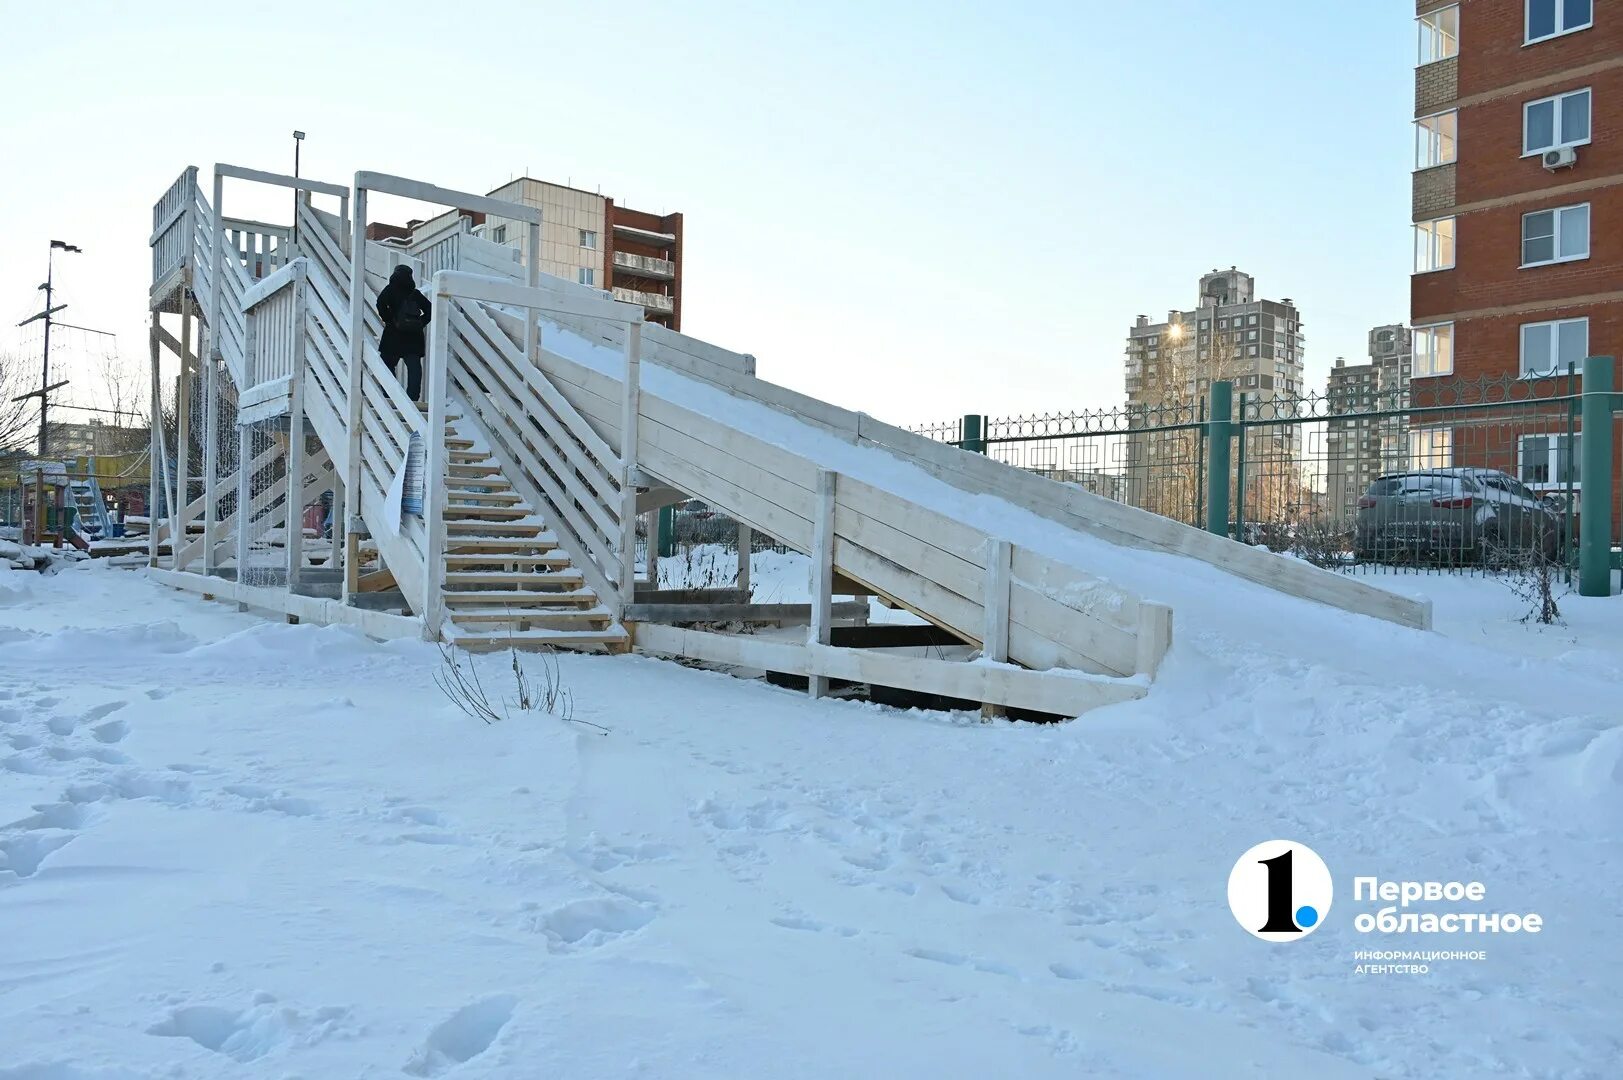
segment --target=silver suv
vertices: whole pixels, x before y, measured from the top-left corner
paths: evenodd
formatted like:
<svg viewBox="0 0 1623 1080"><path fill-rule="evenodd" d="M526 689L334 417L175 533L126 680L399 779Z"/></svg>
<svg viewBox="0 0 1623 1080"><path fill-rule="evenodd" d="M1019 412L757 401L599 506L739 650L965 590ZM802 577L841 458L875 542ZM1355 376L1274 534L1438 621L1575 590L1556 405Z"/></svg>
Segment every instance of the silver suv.
<svg viewBox="0 0 1623 1080"><path fill-rule="evenodd" d="M1463 563L1489 560L1500 554L1535 550L1553 559L1559 547L1563 524L1549 504L1515 478L1499 470L1460 467L1386 474L1376 479L1358 504L1355 554L1363 561L1412 561L1422 559Z"/></svg>

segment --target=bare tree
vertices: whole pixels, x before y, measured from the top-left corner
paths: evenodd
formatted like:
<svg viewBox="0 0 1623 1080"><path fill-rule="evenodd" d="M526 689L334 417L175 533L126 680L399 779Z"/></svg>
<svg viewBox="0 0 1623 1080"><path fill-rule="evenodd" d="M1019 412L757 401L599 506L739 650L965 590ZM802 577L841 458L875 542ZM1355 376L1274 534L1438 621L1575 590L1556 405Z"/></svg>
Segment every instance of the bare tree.
<svg viewBox="0 0 1623 1080"><path fill-rule="evenodd" d="M28 452L37 431L37 399L31 398L19 401L14 399L36 388L30 381L34 368L12 353L0 353L0 456L9 456Z"/></svg>

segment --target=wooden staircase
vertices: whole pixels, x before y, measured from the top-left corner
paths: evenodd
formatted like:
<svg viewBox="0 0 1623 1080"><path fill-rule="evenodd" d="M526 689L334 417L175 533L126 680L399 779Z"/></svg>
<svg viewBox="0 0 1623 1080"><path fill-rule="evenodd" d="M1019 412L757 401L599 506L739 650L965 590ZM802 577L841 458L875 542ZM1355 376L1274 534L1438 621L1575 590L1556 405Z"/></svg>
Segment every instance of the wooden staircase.
<svg viewBox="0 0 1623 1080"><path fill-rule="evenodd" d="M616 653L629 648L629 638L542 521L503 476L496 457L458 429L459 416L447 414L445 432L447 451L444 574L442 596L445 608L444 639L469 650L540 647L599 648Z"/></svg>

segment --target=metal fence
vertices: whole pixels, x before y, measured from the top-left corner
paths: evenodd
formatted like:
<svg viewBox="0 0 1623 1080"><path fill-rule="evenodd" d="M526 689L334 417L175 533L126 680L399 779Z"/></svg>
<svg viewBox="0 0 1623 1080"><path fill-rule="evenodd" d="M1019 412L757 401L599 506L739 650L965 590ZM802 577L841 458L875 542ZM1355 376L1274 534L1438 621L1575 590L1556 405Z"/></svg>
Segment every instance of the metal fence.
<svg viewBox="0 0 1623 1080"><path fill-rule="evenodd" d="M1574 372L1558 378L1423 382L1418 389L1384 390L1358 373L1324 393L1289 395L1218 384L1209 397L1169 404L1011 417L978 416L913 428L915 432L1151 512L1309 559L1320 565L1357 572L1492 572L1541 560L1569 578L1575 567L1582 483L1582 395ZM1219 482L1227 458L1227 485Z"/></svg>

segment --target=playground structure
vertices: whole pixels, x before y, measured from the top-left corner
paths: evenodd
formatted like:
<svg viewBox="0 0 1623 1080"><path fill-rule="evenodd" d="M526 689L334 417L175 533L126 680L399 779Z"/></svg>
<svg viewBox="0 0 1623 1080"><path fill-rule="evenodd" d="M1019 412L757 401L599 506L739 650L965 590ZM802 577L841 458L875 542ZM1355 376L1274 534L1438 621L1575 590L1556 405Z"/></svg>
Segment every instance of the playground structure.
<svg viewBox="0 0 1623 1080"><path fill-rule="evenodd" d="M1272 589L1406 626L1429 627L1428 606L894 428L757 378L754 359L645 322L641 308L539 272L462 224L401 248L365 240L368 196L379 192L520 223L539 251L540 210L367 171L348 186L218 164L209 200L188 168L153 208L152 398L161 397L163 362L177 364L178 440L172 450L154 425L151 505L175 510L149 530L150 571L160 582L300 620L349 624L377 637L420 637L471 649L552 647L673 656L806 678L814 696L839 679L1065 716L1144 695L1172 641L1173 611L1089 572L1089 544L1181 554ZM735 595L724 603L676 603L637 571L637 519L691 497L811 558L811 602L796 620ZM422 406L410 400L380 359L374 298L395 264L410 264L433 304ZM227 180L293 190L296 221L285 227L225 217L222 205ZM850 610L832 597L877 597L920 618L919 627L835 625ZM332 491L332 548L318 564L305 546L304 509ZM907 647L948 639L978 653L979 663L923 656ZM702 626L804 622L804 635L725 633Z"/></svg>

